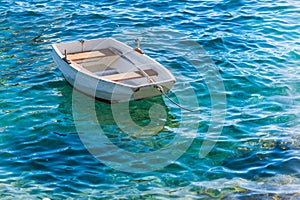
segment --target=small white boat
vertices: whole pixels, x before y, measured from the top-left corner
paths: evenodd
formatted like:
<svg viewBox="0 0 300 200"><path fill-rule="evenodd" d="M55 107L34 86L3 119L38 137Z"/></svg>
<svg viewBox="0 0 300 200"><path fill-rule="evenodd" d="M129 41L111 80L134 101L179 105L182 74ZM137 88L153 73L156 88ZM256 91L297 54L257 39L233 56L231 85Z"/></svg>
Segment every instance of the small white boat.
<svg viewBox="0 0 300 200"><path fill-rule="evenodd" d="M133 48L112 38L103 38L92 40L83 40L56 44L52 44L52 56L56 64L64 76L67 82L80 91L87 94L112 103L124 102L152 97L163 94L158 88L163 88L163 92L168 93L175 83L175 78L168 70L159 63L146 55L138 48ZM90 88L89 82L97 82L94 94L89 94ZM78 77L78 73L83 76L85 81L76 81L76 77Z"/></svg>

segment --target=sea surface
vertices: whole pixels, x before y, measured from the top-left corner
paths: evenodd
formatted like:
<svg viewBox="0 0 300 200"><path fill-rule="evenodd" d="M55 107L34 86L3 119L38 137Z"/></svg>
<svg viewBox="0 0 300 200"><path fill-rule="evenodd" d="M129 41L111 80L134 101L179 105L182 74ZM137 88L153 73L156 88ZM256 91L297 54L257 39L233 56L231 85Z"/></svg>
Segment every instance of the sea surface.
<svg viewBox="0 0 300 200"><path fill-rule="evenodd" d="M300 199L300 3L296 0L207 0L203 1L187 0L101 1L45 0L19 1L0 0L0 191L0 199L211 199ZM129 103L130 120L139 127L119 123L121 118L113 114L111 105L98 101L93 103L97 119L95 123L101 127L109 141L120 149L140 155L153 153L159 158L148 161L145 172L130 167L133 163L121 154L116 154L104 149L98 159L87 149L82 140L85 131L79 131L74 117L81 123L89 123L88 112L74 116L74 102L89 103L91 99L83 94L74 100L74 92L54 63L51 56L51 44L92 38L113 37L135 48L137 38L141 39L141 46L147 54L168 68L178 80L169 96L190 109L199 108L199 112L191 113L181 110L164 97L156 97ZM190 145L175 159L170 159L176 153L176 149L170 149L170 157L156 154L160 149L174 143L177 135L191 140ZM113 159L119 157L117 165L109 165L102 159ZM170 158L168 165L150 169L150 167ZM160 130L148 130L148 124L160 124ZM198 153L206 147L207 152L201 157ZM149 112L155 115L151 119ZM100 140L98 147L104 144Z"/></svg>

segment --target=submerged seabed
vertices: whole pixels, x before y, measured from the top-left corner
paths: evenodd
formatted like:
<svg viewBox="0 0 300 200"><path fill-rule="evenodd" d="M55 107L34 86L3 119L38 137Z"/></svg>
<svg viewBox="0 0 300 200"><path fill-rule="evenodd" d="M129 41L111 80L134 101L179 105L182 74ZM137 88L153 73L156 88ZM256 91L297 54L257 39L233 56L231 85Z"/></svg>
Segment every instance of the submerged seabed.
<svg viewBox="0 0 300 200"><path fill-rule="evenodd" d="M300 199L300 130L299 125L300 85L299 72L300 50L299 2L291 0L275 1L242 1L238 0L218 1L147 1L56 1L14 1L2 0L0 6L0 61L0 195L1 199L39 199L43 198L60 199L70 198L81 199L137 199L141 198L152 199L213 199ZM75 127L72 110L72 89L64 80L61 74L54 64L50 55L50 44L63 41L98 38L99 37L114 37L134 47L136 38L142 38L142 46L149 55L166 66L178 78L172 94L182 94L186 89L185 85L194 90L201 110L200 117L196 121L191 117L191 124L196 123L198 128L197 136L190 147L179 159L163 169L139 174L120 172L101 163L86 150L80 139ZM157 97L150 99L131 103L131 116L136 123L145 126L150 122L148 111L152 105L159 104L164 107L167 113L163 130L151 137L139 137L140 132L127 133L122 131L115 122L108 104L96 102L95 107L98 120L112 142L120 147L131 151L152 152L171 142L180 123L181 111L166 100ZM220 137L211 139L216 145L210 154L201 159L197 156L211 122L211 103L210 92L205 81L206 69L200 73L194 63L203 64L197 51L197 45L202 46L215 64L223 80L225 91L216 91L226 95L226 120ZM186 132L194 130L192 125ZM86 96L82 96L82 101L86 100Z"/></svg>

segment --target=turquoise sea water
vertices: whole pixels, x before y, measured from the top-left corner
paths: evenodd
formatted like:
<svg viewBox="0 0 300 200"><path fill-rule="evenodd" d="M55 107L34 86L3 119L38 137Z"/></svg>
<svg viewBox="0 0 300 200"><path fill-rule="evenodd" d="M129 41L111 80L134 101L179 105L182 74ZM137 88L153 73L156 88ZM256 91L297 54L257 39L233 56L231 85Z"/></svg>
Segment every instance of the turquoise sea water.
<svg viewBox="0 0 300 200"><path fill-rule="evenodd" d="M300 126L299 122L300 100L300 22L300 6L297 0L267 1L252 0L248 1L237 0L181 1L77 1L16 1L0 0L0 136L0 199L40 199L44 198L57 199L194 199L300 199ZM99 38L97 37L114 37L134 47L136 38L142 38L142 46L146 53L164 65L176 76L177 82L169 96L176 98L174 94L184 94L187 84L195 93L201 110L196 120L191 113L190 122L186 124L186 132L197 129L197 135L190 147L180 158L164 168L146 173L127 173L108 167L88 152L80 139L79 134L86 134L76 130L72 110L72 90L52 61L50 44L65 41ZM100 102L94 103L98 120L112 142L121 148L131 151L152 152L168 144L174 136L181 118L181 111L165 99L158 97L130 103L130 111L133 121L142 126L149 124L149 110L153 104L160 104L167 113L163 129L153 137L140 137L141 132L123 133L112 116L110 105ZM209 139L217 143L209 154L203 158L199 158L199 151L212 122L211 113L211 95L204 78L210 69L201 68L201 57L195 49L197 45L201 46L211 58L222 79L225 89L219 92L226 96L226 113L226 117L220 137ZM200 62L201 74L193 65ZM82 101L88 101L88 97L82 96ZM195 127L188 124L198 124Z"/></svg>

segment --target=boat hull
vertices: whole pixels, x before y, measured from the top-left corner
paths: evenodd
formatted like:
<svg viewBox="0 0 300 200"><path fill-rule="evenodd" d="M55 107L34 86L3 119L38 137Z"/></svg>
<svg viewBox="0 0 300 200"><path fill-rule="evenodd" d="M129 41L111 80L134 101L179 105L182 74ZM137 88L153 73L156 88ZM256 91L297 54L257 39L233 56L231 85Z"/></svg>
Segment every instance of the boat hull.
<svg viewBox="0 0 300 200"><path fill-rule="evenodd" d="M62 73L66 81L73 87L80 92L100 100L111 103L118 103L149 98L155 96L162 95L160 91L155 87L155 84L148 85L135 88L116 84L92 77L75 69L68 64L57 55L55 51L52 51L52 56L55 62L59 69ZM161 85L166 93L168 93L175 83L175 81L167 81L159 84Z"/></svg>
<svg viewBox="0 0 300 200"><path fill-rule="evenodd" d="M129 101L138 100L155 96L161 95L161 92L155 87L157 83L150 83L143 85L137 86L133 86L121 84L117 83L119 82L108 81L99 77L92 76L88 73L73 66L69 63L64 60L61 52L57 52L57 49L53 48L52 52L52 56L56 65L62 73L67 82L77 90L89 96L112 103L128 102ZM164 88L165 93L168 93L175 83L175 79L171 79L159 82L159 85Z"/></svg>

